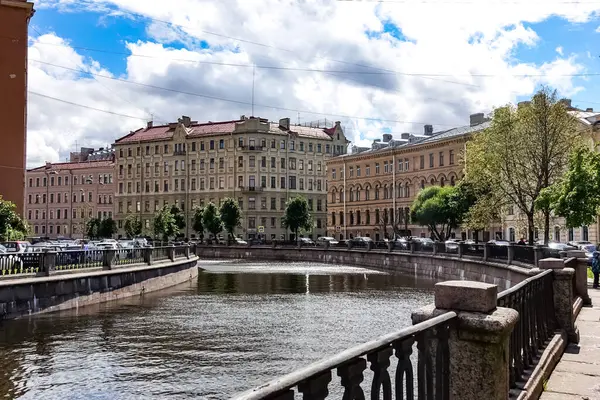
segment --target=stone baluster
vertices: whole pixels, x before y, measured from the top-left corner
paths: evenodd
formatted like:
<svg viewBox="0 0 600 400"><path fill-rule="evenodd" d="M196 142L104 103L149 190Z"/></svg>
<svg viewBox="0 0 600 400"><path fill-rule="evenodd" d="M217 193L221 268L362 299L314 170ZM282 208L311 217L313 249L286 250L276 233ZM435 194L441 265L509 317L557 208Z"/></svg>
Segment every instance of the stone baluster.
<svg viewBox="0 0 600 400"><path fill-rule="evenodd" d="M588 260L586 256L584 251L578 250L570 250L566 252L566 258L576 258L575 276L576 286L577 295L581 297L584 305L592 305L591 299L588 293L588 284L587 280Z"/></svg>
<svg viewBox="0 0 600 400"><path fill-rule="evenodd" d="M435 304L422 308L412 314L413 325L450 311L457 312L457 319L450 329L448 343L450 362L449 372L450 398L465 400L506 400L509 392L509 343L510 335L519 317L517 311L507 308L497 307L497 286L480 282L466 281L446 281L435 285ZM436 371L436 362L439 358L431 353L432 370Z"/></svg>
<svg viewBox="0 0 600 400"><path fill-rule="evenodd" d="M115 261L117 256L117 250L115 249L105 249L103 253L103 269L106 270L111 270L114 265L115 265Z"/></svg>
<svg viewBox="0 0 600 400"><path fill-rule="evenodd" d="M49 276L51 271L55 270L56 264L57 252L48 250L49 249L44 249L40 259L40 268L36 276Z"/></svg>
<svg viewBox="0 0 600 400"><path fill-rule="evenodd" d="M483 261L488 261L489 258L491 258L491 253L492 249L491 246L493 246L489 243L488 242L484 243L484 250Z"/></svg>
<svg viewBox="0 0 600 400"><path fill-rule="evenodd" d="M188 244L183 245L185 246L184 251L185 256L188 260L190 257L190 245Z"/></svg>
<svg viewBox="0 0 600 400"><path fill-rule="evenodd" d="M174 245L170 245L168 248L168 254L169 260L173 261L171 262L175 261L175 247Z"/></svg>
<svg viewBox="0 0 600 400"><path fill-rule="evenodd" d="M509 243L507 250L507 265L511 265L513 263L515 250L515 246L513 243Z"/></svg>
<svg viewBox="0 0 600 400"><path fill-rule="evenodd" d="M148 265L152 265L153 263L153 251L154 247L146 247L143 249L144 253L144 262L148 264Z"/></svg>
<svg viewBox="0 0 600 400"><path fill-rule="evenodd" d="M564 259L550 258L539 260L539 270L551 269L554 277L553 284L554 312L558 326L566 332L569 342L574 343L579 343L579 332L575 324L575 318L573 312L574 295L573 284L575 277L575 270L572 268L565 268L565 263Z"/></svg>

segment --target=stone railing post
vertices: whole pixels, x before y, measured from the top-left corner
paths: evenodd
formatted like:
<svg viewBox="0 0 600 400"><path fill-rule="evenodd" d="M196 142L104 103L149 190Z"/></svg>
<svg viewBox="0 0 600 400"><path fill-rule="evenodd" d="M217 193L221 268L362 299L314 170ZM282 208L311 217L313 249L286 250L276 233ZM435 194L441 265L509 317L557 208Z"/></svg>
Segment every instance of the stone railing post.
<svg viewBox="0 0 600 400"><path fill-rule="evenodd" d="M113 249L105 249L103 253L103 269L106 270L111 270L112 268L115 264L115 260L117 256L117 250Z"/></svg>
<svg viewBox="0 0 600 400"><path fill-rule="evenodd" d="M350 250L353 248L353 244L352 240L346 240L346 244L349 251Z"/></svg>
<svg viewBox="0 0 600 400"><path fill-rule="evenodd" d="M328 250L330 247L330 242L326 240L325 242L324 240L324 250Z"/></svg>
<svg viewBox="0 0 600 400"><path fill-rule="evenodd" d="M388 252L392 252L394 249L394 241L390 240L389 242L388 240L387 246L388 248Z"/></svg>
<svg viewBox="0 0 600 400"><path fill-rule="evenodd" d="M540 246L536 245L533 249L534 253L534 264L537 268L539 266L539 262L543 257L543 248Z"/></svg>
<svg viewBox="0 0 600 400"><path fill-rule="evenodd" d="M40 259L40 268L36 276L49 276L51 271L55 269L56 265L57 251L49 251L48 249L44 249Z"/></svg>
<svg viewBox="0 0 600 400"><path fill-rule="evenodd" d="M553 270L553 286L554 312L558 326L566 332L570 343L579 343L579 332L575 324L575 320L573 312L574 295L573 284L575 277L575 270L572 268L565 268L565 263L564 259L550 258L539 260L539 269L544 270L549 269Z"/></svg>
<svg viewBox="0 0 600 400"><path fill-rule="evenodd" d="M460 241L458 244L458 257L461 259L465 251L466 245L463 241Z"/></svg>
<svg viewBox="0 0 600 400"><path fill-rule="evenodd" d="M413 239L408 239L406 243L407 243L408 250L410 253L414 253L415 246L414 243Z"/></svg>
<svg viewBox="0 0 600 400"><path fill-rule="evenodd" d="M174 245L170 245L168 248L168 256L169 258L172 262L175 261L175 247Z"/></svg>
<svg viewBox="0 0 600 400"><path fill-rule="evenodd" d="M190 258L190 245L188 244L186 244L184 250L185 257L188 259Z"/></svg>
<svg viewBox="0 0 600 400"><path fill-rule="evenodd" d="M576 258L577 260L575 271L575 278L576 294L582 298L584 305L591 305L592 303L590 296L589 298L587 280L588 260L585 255L585 252L580 250L570 250L566 252L566 258Z"/></svg>
<svg viewBox="0 0 600 400"><path fill-rule="evenodd" d="M272 241L272 248L276 248L277 246L277 242L274 238Z"/></svg>
<svg viewBox="0 0 600 400"><path fill-rule="evenodd" d="M368 243L367 241L367 251L371 251L374 247L374 245L375 245L373 241L369 241Z"/></svg>
<svg viewBox="0 0 600 400"><path fill-rule="evenodd" d="M437 242L437 241L433 243L433 255L436 255L438 252L438 245L442 244L441 243Z"/></svg>
<svg viewBox="0 0 600 400"><path fill-rule="evenodd" d="M144 262L148 264L148 265L152 265L153 263L153 247L145 247L144 249L143 247L144 257Z"/></svg>
<svg viewBox="0 0 600 400"><path fill-rule="evenodd" d="M483 261L487 261L491 256L491 244L487 242L485 243L484 244L484 250Z"/></svg>
<svg viewBox="0 0 600 400"><path fill-rule="evenodd" d="M513 262L515 250L515 246L513 243L509 243L507 250L507 265L511 265Z"/></svg>
<svg viewBox="0 0 600 400"><path fill-rule="evenodd" d="M449 368L450 398L465 400L506 400L509 395L509 347L510 335L519 317L518 312L508 308L497 307L497 286L480 282L468 281L446 281L435 285L435 304L422 308L412 314L412 323L416 324L450 311L457 312L457 321L450 329L448 342L450 363ZM432 355L432 370L436 371L436 356Z"/></svg>

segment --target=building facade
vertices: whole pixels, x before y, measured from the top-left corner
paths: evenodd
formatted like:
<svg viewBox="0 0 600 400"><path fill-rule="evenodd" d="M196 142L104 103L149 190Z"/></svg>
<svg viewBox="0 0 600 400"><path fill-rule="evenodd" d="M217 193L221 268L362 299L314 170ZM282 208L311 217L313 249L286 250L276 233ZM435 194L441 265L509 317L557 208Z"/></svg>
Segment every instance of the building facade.
<svg viewBox="0 0 600 400"><path fill-rule="evenodd" d="M0 176L0 195L5 199L15 203L19 214L23 212L25 177L26 136L27 116L27 71L28 27L29 21L34 12L33 3L22 0L0 0L0 91L4 100L0 109L0 118L3 122L3 132L4 146L0 147Z"/></svg>
<svg viewBox="0 0 600 400"><path fill-rule="evenodd" d="M466 142L471 135L488 127L490 122L480 113L471 115L470 125L434 133L432 125L425 125L423 136L403 134L401 140L393 140L390 135L384 135L383 141L375 141L371 149L359 149L355 153L334 158L328 161L328 235L342 240L360 236L367 236L379 241L397 235L408 235L426 237L431 235L427 228L412 224L409 217L409 209L419 191L427 186L440 185L453 185L463 177L463 168L460 158L464 152ZM497 233L494 228L482 233L483 239L495 238ZM468 232L457 230L454 234L467 238Z"/></svg>
<svg viewBox="0 0 600 400"><path fill-rule="evenodd" d="M237 200L243 212L242 225L235 233L249 239L261 237L268 240L292 237L282 226L281 220L287 200L298 195L306 196L315 221L314 231L306 235L316 237L326 233L326 162L330 157L346 153L348 142L339 122L328 128L320 128L290 125L289 117L275 123L259 118L242 116L239 120L199 123L184 115L178 122L159 126L149 125L115 141L117 191L115 196L117 205L116 213L120 236L125 234L123 230L125 217L133 213L140 216L145 234L152 235L152 218L164 204L175 205L183 211L187 222L182 235L193 239L196 235L191 226L194 207L212 202L218 206L223 199L230 197Z"/></svg>
<svg viewBox="0 0 600 400"><path fill-rule="evenodd" d="M25 217L31 228L31 235L36 236L54 238L64 237L83 238L85 234L87 222L93 218L114 218L114 197L116 190L116 183L114 179L114 153L110 150L101 149L95 153L92 149L84 149L77 153L71 153L71 158L69 162L59 163L47 163L43 166L27 170L26 178L26 190Z"/></svg>

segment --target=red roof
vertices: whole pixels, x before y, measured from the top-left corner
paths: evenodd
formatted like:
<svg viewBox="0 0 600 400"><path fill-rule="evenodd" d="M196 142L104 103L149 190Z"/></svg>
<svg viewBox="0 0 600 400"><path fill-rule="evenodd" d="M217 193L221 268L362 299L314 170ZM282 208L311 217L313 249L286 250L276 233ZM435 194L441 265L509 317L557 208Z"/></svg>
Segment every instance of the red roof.
<svg viewBox="0 0 600 400"><path fill-rule="evenodd" d="M93 160L95 161L75 162L53 163L27 170L27 172L35 172L54 171L77 170L81 169L100 168L111 168L114 166L114 162L110 160Z"/></svg>
<svg viewBox="0 0 600 400"><path fill-rule="evenodd" d="M116 140L114 144L120 144L141 142L156 141L168 139L172 138L175 128L170 128L169 125L162 125L149 128L142 128ZM215 122L211 122L199 124L193 124L188 127L188 137L195 137L213 134L232 133L235 128L235 124L239 122L243 122L243 120L230 120L232 121Z"/></svg>

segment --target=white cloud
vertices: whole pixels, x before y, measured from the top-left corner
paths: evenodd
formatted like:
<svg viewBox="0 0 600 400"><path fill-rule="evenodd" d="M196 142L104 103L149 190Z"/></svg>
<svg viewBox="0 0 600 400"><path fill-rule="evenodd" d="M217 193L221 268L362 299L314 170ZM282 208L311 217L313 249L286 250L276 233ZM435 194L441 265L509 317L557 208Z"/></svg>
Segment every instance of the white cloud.
<svg viewBox="0 0 600 400"><path fill-rule="evenodd" d="M563 48L560 46L555 49L555 51L561 56L563 56Z"/></svg>
<svg viewBox="0 0 600 400"><path fill-rule="evenodd" d="M159 58L126 57L127 69L122 78L146 84L228 99L239 102L224 102L205 97L197 97L119 82L38 64L34 59L111 76L104 67L93 60L94 52L79 52L69 47L43 45L38 42L61 44L64 39L50 33L32 41L30 52L30 90L93 107L144 118L152 114L158 119L171 121L184 114L201 121L238 118L241 114L250 114L252 97L252 68L177 61L173 59L345 71L382 72L396 70L398 74L366 74L322 73L256 68L255 85L255 114L273 119L288 117L298 121L298 110L312 111L299 113L301 122L325 118L342 121L356 144L367 145L387 127L396 137L403 132L422 133L422 124L431 123L436 130L466 123L470 113L490 110L496 106L533 93L540 84L552 85L564 95L573 95L582 89L572 78L560 75L586 72L577 57L564 58L557 47L558 57L535 64L520 62L515 55L517 47L534 47L540 40L536 32L525 26L556 16L575 22L585 22L600 10L600 4L592 3L576 6L556 2L540 7L537 1L503 3L484 0L468 3L392 3L274 0L225 0L221 1L181 0L177 2L148 2L144 0L43 0L37 7L51 7L72 12L88 9L147 22L146 29L153 41L139 41L125 44L130 51ZM35 165L47 160L56 161L74 149L74 144L103 146L131 130L143 126L144 121L107 114L31 96L29 111L28 164ZM364 32L381 32L385 22L396 24L408 41L398 41L388 34L369 38ZM182 41L191 50L168 48L169 42ZM201 40L210 44L211 50L198 48ZM451 76L421 77L413 74L442 74ZM262 105L271 105L290 110L266 108ZM161 20L180 25L174 28ZM380 68L369 69L355 64Z"/></svg>
<svg viewBox="0 0 600 400"><path fill-rule="evenodd" d="M600 25L596 30L597 33L600 33Z"/></svg>

